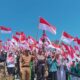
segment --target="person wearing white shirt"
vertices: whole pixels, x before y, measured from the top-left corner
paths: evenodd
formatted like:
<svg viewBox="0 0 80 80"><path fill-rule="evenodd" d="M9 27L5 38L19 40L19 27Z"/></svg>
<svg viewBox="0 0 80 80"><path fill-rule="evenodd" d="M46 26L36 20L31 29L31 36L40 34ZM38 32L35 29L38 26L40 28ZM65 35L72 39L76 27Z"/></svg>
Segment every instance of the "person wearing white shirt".
<svg viewBox="0 0 80 80"><path fill-rule="evenodd" d="M7 53L7 57L6 61L8 74L9 76L9 80L13 80L15 73L15 57L13 53L12 52L8 52L10 53Z"/></svg>

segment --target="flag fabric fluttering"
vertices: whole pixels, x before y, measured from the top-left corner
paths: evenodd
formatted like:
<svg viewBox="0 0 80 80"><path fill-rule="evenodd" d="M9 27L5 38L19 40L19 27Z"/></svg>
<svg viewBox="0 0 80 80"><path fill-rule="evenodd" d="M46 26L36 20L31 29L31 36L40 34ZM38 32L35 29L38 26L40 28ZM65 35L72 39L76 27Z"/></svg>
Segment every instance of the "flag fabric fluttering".
<svg viewBox="0 0 80 80"><path fill-rule="evenodd" d="M80 52L80 40L77 36L75 39L74 37L74 49L79 52L76 53Z"/></svg>
<svg viewBox="0 0 80 80"><path fill-rule="evenodd" d="M66 42L64 43L70 44L74 39L71 35L66 32L63 32L61 37L61 41Z"/></svg>
<svg viewBox="0 0 80 80"><path fill-rule="evenodd" d="M13 39L17 42L19 42L19 38L18 37L13 35L12 39Z"/></svg>
<svg viewBox="0 0 80 80"><path fill-rule="evenodd" d="M22 43L26 40L26 36L24 32L21 32L20 37L20 42Z"/></svg>
<svg viewBox="0 0 80 80"><path fill-rule="evenodd" d="M65 52L68 57L69 55L72 60L74 57L75 52L74 48L70 45L70 46L63 43L62 42L62 47L61 47L64 52L64 54Z"/></svg>
<svg viewBox="0 0 80 80"><path fill-rule="evenodd" d="M31 44L35 44L36 42L36 41L32 36L28 36L27 40L28 38L28 43Z"/></svg>
<svg viewBox="0 0 80 80"><path fill-rule="evenodd" d="M71 45L69 47L70 53L69 53L72 59L74 58L75 51Z"/></svg>
<svg viewBox="0 0 80 80"><path fill-rule="evenodd" d="M4 26L0 26L1 33L11 33L11 28L8 28Z"/></svg>
<svg viewBox="0 0 80 80"><path fill-rule="evenodd" d="M80 40L77 36L76 38L75 36L74 41L75 42L80 45Z"/></svg>
<svg viewBox="0 0 80 80"><path fill-rule="evenodd" d="M65 52L69 54L70 53L69 46L64 43L62 43L61 47L64 51Z"/></svg>
<svg viewBox="0 0 80 80"><path fill-rule="evenodd" d="M79 47L78 46L74 46L74 49L77 51L79 51Z"/></svg>
<svg viewBox="0 0 80 80"><path fill-rule="evenodd" d="M51 33L56 34L56 27L51 25L52 24L49 24L46 20L41 17L40 18L40 22L38 28L39 26L39 30L40 29L51 32Z"/></svg>
<svg viewBox="0 0 80 80"><path fill-rule="evenodd" d="M16 43L14 44L18 46L20 42L19 38L17 36L13 35L11 41L14 43Z"/></svg>
<svg viewBox="0 0 80 80"><path fill-rule="evenodd" d="M22 32L16 32L16 35L20 36Z"/></svg>
<svg viewBox="0 0 80 80"><path fill-rule="evenodd" d="M61 45L55 44L53 41L52 45L54 48L60 51L61 51L60 46Z"/></svg>

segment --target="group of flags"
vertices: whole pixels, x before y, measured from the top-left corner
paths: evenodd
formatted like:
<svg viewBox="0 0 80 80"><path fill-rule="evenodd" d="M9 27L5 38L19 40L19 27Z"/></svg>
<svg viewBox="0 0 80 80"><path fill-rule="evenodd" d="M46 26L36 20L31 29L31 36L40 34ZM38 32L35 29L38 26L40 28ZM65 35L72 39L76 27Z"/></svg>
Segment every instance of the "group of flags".
<svg viewBox="0 0 80 80"><path fill-rule="evenodd" d="M13 38L9 39L5 42L4 42L3 46L2 43L1 45L2 41L0 41L0 49L4 49L4 50L8 51L12 49L20 49L25 50L23 49L28 49L32 51L35 50L37 51L42 48L43 43L46 50L51 48L54 49L55 49L61 53L62 57L66 58L73 59L76 57L78 60L80 56L79 57L80 53L79 55L80 51L80 39L78 37L74 37L72 36L68 33L64 31L64 33L63 31L60 39L57 44L53 41L51 41L47 35L46 34L46 33L43 35L42 36L38 41L36 40L31 36L25 36L27 35L23 32L15 32L15 34L11 37ZM52 34L56 34L56 27L51 25L49 22L44 19L45 18L40 17L39 25L38 28L44 31L48 31L52 33ZM2 32L10 33L12 31L11 28L8 28L4 26L0 26L1 33ZM74 42L74 46L70 43ZM45 42L43 42L43 39L45 39Z"/></svg>

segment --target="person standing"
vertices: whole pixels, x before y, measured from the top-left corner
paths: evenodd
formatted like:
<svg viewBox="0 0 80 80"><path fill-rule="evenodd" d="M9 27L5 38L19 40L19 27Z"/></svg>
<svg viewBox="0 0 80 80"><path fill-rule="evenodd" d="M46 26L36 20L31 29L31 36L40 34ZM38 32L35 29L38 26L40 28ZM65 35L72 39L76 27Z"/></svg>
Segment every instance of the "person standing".
<svg viewBox="0 0 80 80"><path fill-rule="evenodd" d="M45 67L45 56L43 51L42 50L41 48L38 53L37 55L36 53L37 61L37 80L44 80Z"/></svg>
<svg viewBox="0 0 80 80"><path fill-rule="evenodd" d="M7 55L6 63L7 65L7 69L9 77L9 80L13 80L14 79L15 71L15 60L14 53L10 52L8 52Z"/></svg>
<svg viewBox="0 0 80 80"><path fill-rule="evenodd" d="M25 50L20 56L20 66L21 78L23 80L30 80L31 75L30 64L32 56L31 55L29 50Z"/></svg>
<svg viewBox="0 0 80 80"><path fill-rule="evenodd" d="M66 80L66 73L67 67L66 66L66 62L64 58L62 58L61 61L61 63L59 67L60 72L59 76L60 74L59 80Z"/></svg>
<svg viewBox="0 0 80 80"><path fill-rule="evenodd" d="M48 80L57 80L57 66L58 66L55 56L55 52L52 52L52 57L50 56L49 55L47 59L48 69L49 70L48 73L49 71Z"/></svg>
<svg viewBox="0 0 80 80"><path fill-rule="evenodd" d="M15 69L15 78L20 78L20 66L19 61L21 52L20 51L16 51L16 57L15 55L16 60Z"/></svg>

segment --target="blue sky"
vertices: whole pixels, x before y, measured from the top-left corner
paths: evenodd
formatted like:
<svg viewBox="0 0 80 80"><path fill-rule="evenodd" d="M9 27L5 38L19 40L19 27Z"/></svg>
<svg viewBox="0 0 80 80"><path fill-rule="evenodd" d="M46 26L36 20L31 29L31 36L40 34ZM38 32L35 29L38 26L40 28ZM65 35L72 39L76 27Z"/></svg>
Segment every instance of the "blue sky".
<svg viewBox="0 0 80 80"><path fill-rule="evenodd" d="M12 34L3 34L0 33L0 39L5 40L10 37L12 36L10 35L14 34L15 31L24 31L26 35L30 35L34 37L35 39L38 32L38 39L41 36L42 32L42 31L38 29L39 19L40 15L41 16L44 18L53 25L55 25L57 29L57 33L58 34L54 35L49 32L47 32L47 34L51 40L54 39L54 40L56 39L60 39L60 38L62 31L66 31L67 32L73 36L78 36L79 38L80 32L80 0L0 0L0 25L3 25L7 27L11 27L12 28Z"/></svg>

